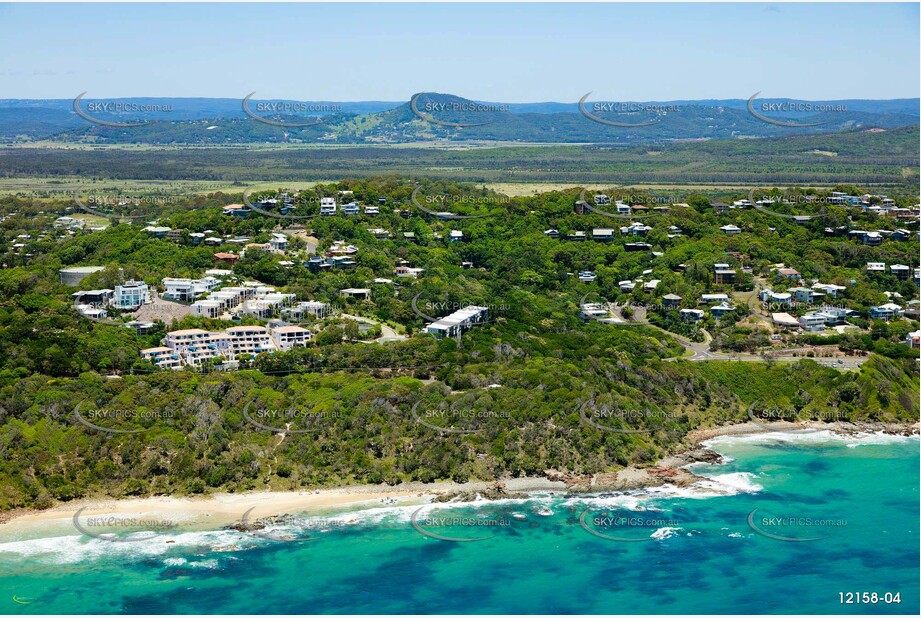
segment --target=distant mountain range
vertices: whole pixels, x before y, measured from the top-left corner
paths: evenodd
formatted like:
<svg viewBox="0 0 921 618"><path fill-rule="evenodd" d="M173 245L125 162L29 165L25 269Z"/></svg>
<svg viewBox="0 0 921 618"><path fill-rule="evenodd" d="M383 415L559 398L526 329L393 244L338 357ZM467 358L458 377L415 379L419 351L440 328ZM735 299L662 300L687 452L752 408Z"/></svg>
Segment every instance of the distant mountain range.
<svg viewBox="0 0 921 618"><path fill-rule="evenodd" d="M364 101L356 102L265 100L250 98L244 111L243 99L193 98L166 98L82 99L78 104L83 115L98 120L97 124L75 112L73 100L0 99L0 141L8 143L48 140L89 143L224 144L288 142L362 144L401 143L436 140L565 143L639 143L663 141L752 138L876 128L888 129L919 124L919 99L810 101L787 99L756 99L750 106L747 99L662 101L654 102L615 103L585 99L580 111L580 103L501 103L477 102L448 94L420 93L407 102ZM128 123L142 126L108 126Z"/></svg>

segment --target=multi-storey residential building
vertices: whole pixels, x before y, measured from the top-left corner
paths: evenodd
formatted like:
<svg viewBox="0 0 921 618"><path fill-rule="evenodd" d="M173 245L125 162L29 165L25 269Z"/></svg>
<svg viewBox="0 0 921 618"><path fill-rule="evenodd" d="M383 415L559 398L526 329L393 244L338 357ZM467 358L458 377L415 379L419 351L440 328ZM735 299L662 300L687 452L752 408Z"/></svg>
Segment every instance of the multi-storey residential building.
<svg viewBox="0 0 921 618"><path fill-rule="evenodd" d="M794 288L789 288L787 291L793 295L794 301L806 303L813 303L821 301L824 297L826 295L822 292L807 288L801 287L796 287Z"/></svg>
<svg viewBox="0 0 921 618"><path fill-rule="evenodd" d="M163 341L165 347L171 350L178 356L183 364L197 366L206 360L222 357L227 358L230 349L228 336L224 333L211 332L200 329L186 329L168 333ZM150 350L141 350L143 354Z"/></svg>
<svg viewBox="0 0 921 618"><path fill-rule="evenodd" d="M335 215L337 210L335 198L327 197L320 197L320 215Z"/></svg>
<svg viewBox="0 0 921 618"><path fill-rule="evenodd" d="M123 284L115 287L113 300L113 304L117 309L133 310L138 308L142 305L150 302L149 291L148 285L142 281L129 280Z"/></svg>
<svg viewBox="0 0 921 618"><path fill-rule="evenodd" d="M272 329L271 334L274 343L278 350L283 351L287 351L295 347L306 347L309 342L312 338L312 333L304 328L297 326L284 326Z"/></svg>
<svg viewBox="0 0 921 618"><path fill-rule="evenodd" d="M175 369L180 369L183 364L179 354L174 350L168 347L163 346L161 347L150 348L141 350L141 357L162 368Z"/></svg>
<svg viewBox="0 0 921 618"><path fill-rule="evenodd" d="M230 350L233 355L246 354L251 354L255 355L264 352L271 352L275 350L269 329L263 326L237 326L226 329L225 332L229 339Z"/></svg>
<svg viewBox="0 0 921 618"><path fill-rule="evenodd" d="M221 280L211 276L206 276L200 279L177 278L165 277L162 282L165 289L163 297L175 300L187 302L193 301L196 297L213 291L221 285Z"/></svg>
<svg viewBox="0 0 921 618"><path fill-rule="evenodd" d="M719 284L733 284L736 280L736 271L733 269L729 269L727 264L725 268L716 268L716 266L724 266L722 265L715 265L714 274L714 283Z"/></svg>
<svg viewBox="0 0 921 618"><path fill-rule="evenodd" d="M288 238L284 234L278 233L273 233L271 238L268 243L268 244L272 251L282 253L287 250L289 243Z"/></svg>
<svg viewBox="0 0 921 618"><path fill-rule="evenodd" d="M895 276L900 280L904 281L909 279L910 270L909 266L900 264L894 264L890 266L890 270L891 274Z"/></svg>
<svg viewBox="0 0 921 618"><path fill-rule="evenodd" d="M265 352L271 353L280 350L286 350L299 346L305 346L312 338L312 334L304 328L283 325L270 329L263 326L238 326L229 328L222 332L213 332L200 329L186 329L167 333L160 347L141 350L142 357L161 367L168 368L178 368L185 365L198 366L210 359L220 359L233 360L237 355L244 354L256 355Z"/></svg>
<svg viewBox="0 0 921 618"><path fill-rule="evenodd" d="M209 318L218 318L223 312L223 306L221 302L216 300L206 300L195 301L192 307L196 315Z"/></svg>
<svg viewBox="0 0 921 618"><path fill-rule="evenodd" d="M304 301L296 303L293 307L287 308L281 310L281 315L286 318L296 320L303 319L307 314L311 314L321 318L326 316L330 311L330 304L317 301Z"/></svg>
<svg viewBox="0 0 921 618"><path fill-rule="evenodd" d="M809 332L815 332L824 330L826 328L827 316L820 313L809 313L799 317L798 322L803 330Z"/></svg>

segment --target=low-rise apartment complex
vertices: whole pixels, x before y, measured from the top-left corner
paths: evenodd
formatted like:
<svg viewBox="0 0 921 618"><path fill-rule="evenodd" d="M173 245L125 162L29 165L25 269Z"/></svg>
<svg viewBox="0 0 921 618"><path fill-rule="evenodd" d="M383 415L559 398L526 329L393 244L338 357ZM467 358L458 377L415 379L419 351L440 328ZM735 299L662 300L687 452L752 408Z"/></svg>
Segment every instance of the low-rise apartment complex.
<svg viewBox="0 0 921 618"><path fill-rule="evenodd" d="M163 346L141 350L141 356L162 368L178 369L184 366L199 366L205 361L217 358L232 360L240 354L257 355L264 352L286 351L296 347L305 347L312 338L310 331L297 326L283 325L271 329L264 326L235 326L222 331L216 332L199 329L185 329L168 333L162 342Z"/></svg>

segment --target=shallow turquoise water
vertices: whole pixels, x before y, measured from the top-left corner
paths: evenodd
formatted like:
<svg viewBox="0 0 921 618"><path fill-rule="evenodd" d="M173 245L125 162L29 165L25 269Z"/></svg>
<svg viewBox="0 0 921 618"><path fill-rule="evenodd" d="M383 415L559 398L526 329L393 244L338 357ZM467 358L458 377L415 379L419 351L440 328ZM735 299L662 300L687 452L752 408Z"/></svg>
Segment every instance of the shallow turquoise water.
<svg viewBox="0 0 921 618"><path fill-rule="evenodd" d="M266 530L273 538L310 537L308 542L286 542L223 531L168 534L140 542L116 543L74 535L19 541L0 536L0 608L7 614L86 613L744 613L919 613L919 440L881 437L844 439L820 433L717 439L712 447L732 460L720 466L702 465L694 470L714 479L692 488L574 499L548 496L519 501L424 509L416 523L427 532L455 538L490 537L476 542L451 542L424 536L409 521L417 507L391 507L327 516ZM901 604L839 604L839 592L900 593ZM752 530L747 518L756 509L751 522L762 532L794 541L775 539ZM214 551L233 544L238 550Z"/></svg>

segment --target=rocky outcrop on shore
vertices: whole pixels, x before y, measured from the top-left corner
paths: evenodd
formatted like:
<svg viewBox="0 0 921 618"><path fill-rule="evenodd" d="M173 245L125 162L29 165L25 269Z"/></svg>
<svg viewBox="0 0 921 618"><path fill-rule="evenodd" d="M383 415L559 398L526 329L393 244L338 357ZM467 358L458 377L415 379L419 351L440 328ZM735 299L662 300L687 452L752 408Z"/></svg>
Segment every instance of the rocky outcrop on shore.
<svg viewBox="0 0 921 618"><path fill-rule="evenodd" d="M653 466L644 468L628 467L615 472L586 475L571 475L553 470L544 471L548 478L565 482L569 493L591 493L611 491L625 491L669 484L679 487L685 487L704 479L683 468L671 466Z"/></svg>
<svg viewBox="0 0 921 618"><path fill-rule="evenodd" d="M522 492L515 492L509 491L504 483L497 482L487 487L480 489L461 490L445 492L434 498L433 502L471 502L484 499L490 500L511 499L527 499L529 494Z"/></svg>
<svg viewBox="0 0 921 618"><path fill-rule="evenodd" d="M289 513L280 515L265 517L250 521L245 518L239 522L228 525L223 528L225 530L232 530L247 533L261 530L270 525L275 525L288 523L293 518Z"/></svg>

